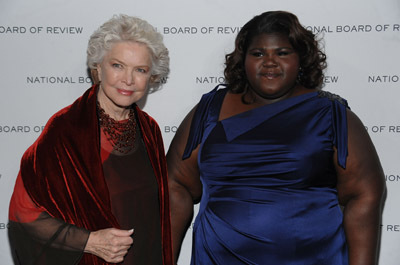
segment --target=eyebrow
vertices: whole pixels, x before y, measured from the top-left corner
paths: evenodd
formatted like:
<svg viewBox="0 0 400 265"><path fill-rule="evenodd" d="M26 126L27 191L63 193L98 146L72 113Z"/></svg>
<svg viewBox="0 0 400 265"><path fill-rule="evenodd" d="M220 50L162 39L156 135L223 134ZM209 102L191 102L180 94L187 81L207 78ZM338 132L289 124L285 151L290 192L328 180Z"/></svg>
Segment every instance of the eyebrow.
<svg viewBox="0 0 400 265"><path fill-rule="evenodd" d="M114 57L112 57L111 56L110 61L115 61L122 64L126 65L126 63L122 61L121 60ZM137 65L134 67L146 67L151 68L151 61L150 64Z"/></svg>
<svg viewBox="0 0 400 265"><path fill-rule="evenodd" d="M289 47L286 46L282 47L271 48L269 49L278 50L287 49L292 50L296 50L292 47ZM256 47L248 49L248 51L257 50L267 50L270 48L259 47Z"/></svg>

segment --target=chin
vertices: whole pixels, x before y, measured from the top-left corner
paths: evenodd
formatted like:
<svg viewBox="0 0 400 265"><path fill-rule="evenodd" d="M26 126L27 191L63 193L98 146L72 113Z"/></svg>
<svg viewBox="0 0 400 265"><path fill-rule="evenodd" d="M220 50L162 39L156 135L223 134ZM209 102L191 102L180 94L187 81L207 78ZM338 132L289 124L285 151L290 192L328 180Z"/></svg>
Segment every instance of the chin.
<svg viewBox="0 0 400 265"><path fill-rule="evenodd" d="M116 102L114 103L117 107L122 108L128 108L137 101L128 101L130 102L124 101L119 101L121 102Z"/></svg>

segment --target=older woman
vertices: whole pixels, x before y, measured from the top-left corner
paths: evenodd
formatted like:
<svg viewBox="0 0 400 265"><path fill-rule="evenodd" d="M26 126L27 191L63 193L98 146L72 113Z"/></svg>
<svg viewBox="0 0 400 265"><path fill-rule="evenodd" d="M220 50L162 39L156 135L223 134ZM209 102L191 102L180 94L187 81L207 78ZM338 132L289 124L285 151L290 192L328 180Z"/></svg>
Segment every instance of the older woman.
<svg viewBox="0 0 400 265"><path fill-rule="evenodd" d="M348 107L346 100L321 89L326 58L313 34L302 27L295 15L281 11L273 11L260 14L246 23L237 36L234 51L226 56L225 76L228 84L220 86L203 96L199 103L182 122L171 144L167 157L169 172L171 203L171 222L175 261L178 256L180 245L193 215L193 204L200 201L200 209L193 227L192 265L210 264L333 265L376 265L380 220L385 182L381 166L373 145L362 123Z"/></svg>
<svg viewBox="0 0 400 265"><path fill-rule="evenodd" d="M111 263L134 264L172 264L171 254L169 210L166 165L162 139L158 125L150 116L138 108L136 103L146 95L149 89L156 89L160 84L160 80L169 73L169 57L160 34L144 20L119 14L106 22L90 38L87 53L88 67L96 72L99 83L88 90L71 105L61 110L51 117L43 132L31 147L24 153L11 202L9 214L10 224L9 235L16 264L107 264Z"/></svg>

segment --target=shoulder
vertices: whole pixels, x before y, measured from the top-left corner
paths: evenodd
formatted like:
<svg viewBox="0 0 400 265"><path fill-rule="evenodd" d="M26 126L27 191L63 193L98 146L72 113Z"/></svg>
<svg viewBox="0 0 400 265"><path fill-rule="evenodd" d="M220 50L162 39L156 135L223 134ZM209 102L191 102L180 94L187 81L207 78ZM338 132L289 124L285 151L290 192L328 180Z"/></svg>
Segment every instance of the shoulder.
<svg viewBox="0 0 400 265"><path fill-rule="evenodd" d="M70 120L69 114L70 114L72 104L61 109L52 115L49 119L46 125L47 128L48 126L48 129L52 129L61 125L67 125L64 123L68 123Z"/></svg>
<svg viewBox="0 0 400 265"><path fill-rule="evenodd" d="M220 84L215 87L215 88L208 92L202 95L202 96L198 103L195 107L195 113L199 114L199 112L203 113L202 117L204 116L204 112L208 111L210 107L211 106L212 106L214 101L215 102L219 100L218 99L222 100L222 99L229 90L226 86L227 85Z"/></svg>
<svg viewBox="0 0 400 265"><path fill-rule="evenodd" d="M60 110L51 116L47 122L38 138L35 141L23 154L21 162L22 162L21 166L34 161L36 156L37 158L40 154L49 155L57 144L57 142L62 141L63 136L63 129L66 124L65 119L66 114L71 106L69 106ZM46 147L51 147L50 149Z"/></svg>
<svg viewBox="0 0 400 265"><path fill-rule="evenodd" d="M203 94L201 100L205 100L210 99L216 96L217 95L225 94L230 89L224 84L220 84L218 85L208 92Z"/></svg>
<svg viewBox="0 0 400 265"><path fill-rule="evenodd" d="M77 99L71 104L61 109L55 113L49 118L40 135L32 146L37 146L34 148L39 148L41 145L46 144L54 145L57 142L65 141L65 138L69 135L77 131L80 131L84 129L88 126L87 116L94 115L89 113L91 111L95 112L89 104L87 104L87 97L84 96L90 93L90 89L85 92L85 94Z"/></svg>
<svg viewBox="0 0 400 265"><path fill-rule="evenodd" d="M340 104L345 106L348 107L348 105L347 100L336 94L332 93L328 91L319 90L317 93L318 97L324 99L326 99L330 101L340 103Z"/></svg>
<svg viewBox="0 0 400 265"><path fill-rule="evenodd" d="M77 106L82 104L80 98L73 103L61 109L52 115L47 122L40 137L44 137L45 140L50 138L54 140L58 139L61 140L71 134L77 131L86 130L89 125L87 122L88 116L92 116L93 114L88 112L95 112L95 110L88 107L90 106L81 107L83 106Z"/></svg>
<svg viewBox="0 0 400 265"><path fill-rule="evenodd" d="M68 116L71 105L66 107L65 107L58 111L49 118L44 127L43 130L35 143L40 144L50 141L52 142L62 138L62 137L65 133L65 129L69 128L71 129L74 127L72 123L71 125L71 120Z"/></svg>
<svg viewBox="0 0 400 265"><path fill-rule="evenodd" d="M76 99L73 103L61 109L51 116L44 128L50 131L59 129L60 126L67 130L72 130L75 128L80 130L84 128L88 125L86 121L96 115L96 89L94 86L86 90L84 94Z"/></svg>
<svg viewBox="0 0 400 265"><path fill-rule="evenodd" d="M138 117L142 122L146 122L148 125L153 127L154 126L158 127L158 124L156 120L145 111L141 110L138 106L135 106Z"/></svg>
<svg viewBox="0 0 400 265"><path fill-rule="evenodd" d="M143 133L148 134L154 135L158 137L161 137L161 130L156 120L146 112L142 110L137 106L135 106L138 120Z"/></svg>

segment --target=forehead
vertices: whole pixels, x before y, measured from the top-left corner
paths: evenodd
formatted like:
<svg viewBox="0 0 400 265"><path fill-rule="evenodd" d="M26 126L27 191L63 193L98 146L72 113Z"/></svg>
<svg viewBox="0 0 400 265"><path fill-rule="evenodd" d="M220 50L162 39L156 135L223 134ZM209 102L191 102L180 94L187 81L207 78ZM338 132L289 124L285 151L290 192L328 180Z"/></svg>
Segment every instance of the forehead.
<svg viewBox="0 0 400 265"><path fill-rule="evenodd" d="M272 46L275 47L286 47L293 48L289 40L288 36L278 33L263 33L256 36L250 41L249 48L264 48Z"/></svg>
<svg viewBox="0 0 400 265"><path fill-rule="evenodd" d="M141 51L145 51L146 53L150 53L150 51L147 46L146 44L140 42L132 41L119 41L111 44L109 50L108 48L108 52L117 52L132 51L136 50Z"/></svg>
<svg viewBox="0 0 400 265"><path fill-rule="evenodd" d="M152 60L152 54L150 50L146 44L134 41L120 41L112 44L109 49L105 54L104 59L108 58L109 59L113 58L115 59L131 61L132 60L136 61L149 62Z"/></svg>

